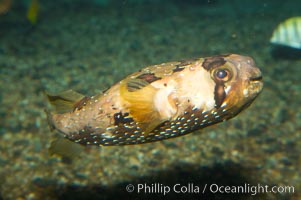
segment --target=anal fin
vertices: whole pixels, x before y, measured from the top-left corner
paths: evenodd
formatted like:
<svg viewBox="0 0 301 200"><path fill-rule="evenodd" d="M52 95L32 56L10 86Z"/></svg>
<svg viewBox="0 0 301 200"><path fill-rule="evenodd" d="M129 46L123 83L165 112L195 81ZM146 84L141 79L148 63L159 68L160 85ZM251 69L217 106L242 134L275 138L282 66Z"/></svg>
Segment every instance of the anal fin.
<svg viewBox="0 0 301 200"><path fill-rule="evenodd" d="M77 143L71 141L65 138L57 137L59 138L57 138L51 142L51 144L48 150L48 151L51 156L58 156L71 161L80 155L80 154L85 148L85 147Z"/></svg>

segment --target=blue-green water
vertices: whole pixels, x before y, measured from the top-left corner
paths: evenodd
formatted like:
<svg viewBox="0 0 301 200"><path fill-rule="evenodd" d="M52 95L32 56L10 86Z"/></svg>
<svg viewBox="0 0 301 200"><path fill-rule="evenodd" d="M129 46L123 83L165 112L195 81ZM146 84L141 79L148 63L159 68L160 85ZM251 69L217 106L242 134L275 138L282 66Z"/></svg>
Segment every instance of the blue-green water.
<svg viewBox="0 0 301 200"><path fill-rule="evenodd" d="M26 17L29 1L15 2L0 17L0 199L126 199L175 198L193 199L301 199L301 179L300 158L301 140L301 91L301 58L298 52L287 49L276 52L269 41L273 31L279 23L288 18L301 15L301 2L297 1L215 1L180 0L160 1L75 1L66 0L62 1L41 1L36 24L32 24ZM80 156L71 162L48 154L48 147L57 133L51 132L48 126L44 109L49 108L44 91L59 92L70 88L88 95L93 95L107 88L127 75L148 65L191 58L209 56L226 53L234 53L251 56L262 70L265 84L263 92L249 108L232 120L176 139L142 145L95 148L87 148ZM228 193L210 191L210 185L214 189L213 183L222 186L243 186L250 189L244 194L232 191ZM289 191L264 192L254 195L250 188L257 185L280 188L293 185L295 192ZM176 192L173 187L177 184L193 190ZM126 187L129 183L134 186L134 192L127 192ZM171 191L164 195L161 189L170 187ZM137 192L140 186L144 188ZM203 194L205 184L207 188Z"/></svg>

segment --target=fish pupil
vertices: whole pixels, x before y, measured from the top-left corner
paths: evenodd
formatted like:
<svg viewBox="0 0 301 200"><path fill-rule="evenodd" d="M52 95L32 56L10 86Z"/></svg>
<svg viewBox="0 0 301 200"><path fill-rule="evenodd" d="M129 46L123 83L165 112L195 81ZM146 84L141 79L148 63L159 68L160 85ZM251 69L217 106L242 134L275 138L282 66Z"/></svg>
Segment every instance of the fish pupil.
<svg viewBox="0 0 301 200"><path fill-rule="evenodd" d="M228 74L226 70L222 69L220 71L219 69L216 73L217 78L221 79L225 78Z"/></svg>

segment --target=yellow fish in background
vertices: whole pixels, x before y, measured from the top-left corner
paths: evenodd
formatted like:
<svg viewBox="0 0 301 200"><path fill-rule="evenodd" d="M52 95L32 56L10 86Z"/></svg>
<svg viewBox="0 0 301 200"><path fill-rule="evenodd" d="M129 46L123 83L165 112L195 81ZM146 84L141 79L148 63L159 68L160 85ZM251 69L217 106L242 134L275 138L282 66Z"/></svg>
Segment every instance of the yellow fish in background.
<svg viewBox="0 0 301 200"><path fill-rule="evenodd" d="M7 13L11 7L12 3L12 0L0 0L0 15L3 14Z"/></svg>
<svg viewBox="0 0 301 200"><path fill-rule="evenodd" d="M33 25L36 24L38 16L39 10L39 1L37 0L31 0L30 5L29 3L29 7L27 11L27 18Z"/></svg>
<svg viewBox="0 0 301 200"><path fill-rule="evenodd" d="M278 25L276 29L274 31L272 36L270 40L271 43L277 45L285 46L301 50L301 16L296 16L298 17L293 17L286 20Z"/></svg>

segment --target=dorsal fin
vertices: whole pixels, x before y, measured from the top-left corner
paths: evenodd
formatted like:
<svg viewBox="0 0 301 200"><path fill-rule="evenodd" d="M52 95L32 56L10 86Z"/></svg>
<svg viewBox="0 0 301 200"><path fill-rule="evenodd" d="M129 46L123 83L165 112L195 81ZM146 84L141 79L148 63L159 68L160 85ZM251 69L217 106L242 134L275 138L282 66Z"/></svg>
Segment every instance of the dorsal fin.
<svg viewBox="0 0 301 200"><path fill-rule="evenodd" d="M59 113L63 113L73 111L74 109L82 99L86 98L85 96L72 90L68 90L57 94L47 94L48 99L51 104L55 107L55 110Z"/></svg>
<svg viewBox="0 0 301 200"><path fill-rule="evenodd" d="M129 110L130 115L134 118L134 120L140 124L141 128L147 133L151 131L160 124L165 121L165 119L161 119L160 115L156 109L154 105L154 96L158 90L147 82L143 80L139 79L132 79L126 80L121 82L120 89L120 93L121 97L126 103Z"/></svg>

